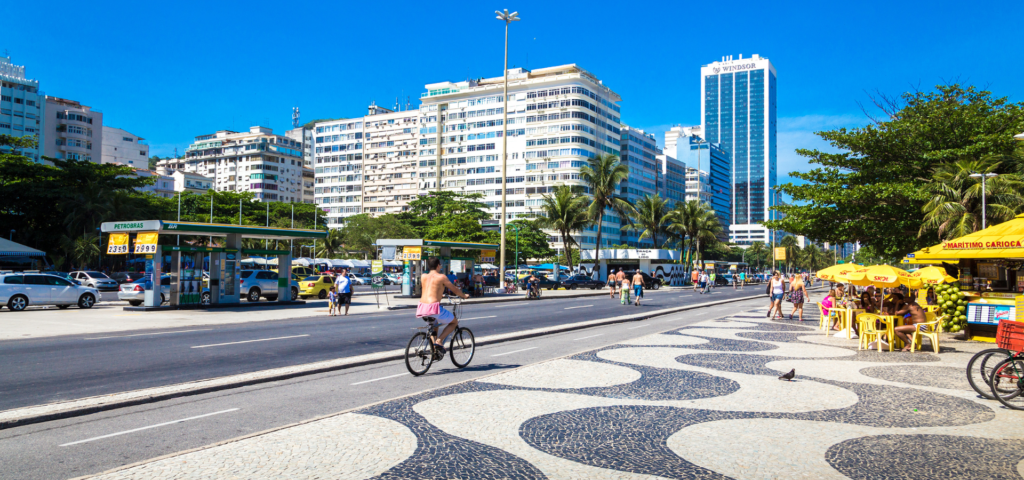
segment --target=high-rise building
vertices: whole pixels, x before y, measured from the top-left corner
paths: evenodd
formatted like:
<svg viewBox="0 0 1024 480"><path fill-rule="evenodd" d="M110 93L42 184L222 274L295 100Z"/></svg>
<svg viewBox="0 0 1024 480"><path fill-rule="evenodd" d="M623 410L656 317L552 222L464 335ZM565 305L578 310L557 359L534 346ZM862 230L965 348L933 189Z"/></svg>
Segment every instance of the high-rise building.
<svg viewBox="0 0 1024 480"><path fill-rule="evenodd" d="M39 162L44 151L45 139L44 131L45 103L44 98L39 89L39 81L25 78L25 67L12 64L10 56L0 56L0 133L19 137L37 135L38 145L34 148L17 148L18 153ZM0 146L0 152L10 152L10 147Z"/></svg>
<svg viewBox="0 0 1024 480"><path fill-rule="evenodd" d="M341 228L346 217L362 213L363 156L363 118L351 119L340 119L316 124L314 128L314 168L315 172L314 201L325 213L328 228Z"/></svg>
<svg viewBox="0 0 1024 480"><path fill-rule="evenodd" d="M676 203L681 203L686 201L686 177L688 169L684 162L666 154L660 154L658 158L661 170L660 191L662 195L668 202L670 208L674 207Z"/></svg>
<svg viewBox="0 0 1024 480"><path fill-rule="evenodd" d="M653 196L661 193L660 185L664 180L661 175L662 167L658 158L663 153L657 142L655 135L633 127L622 125L620 140L620 161L628 166L629 172L628 178L622 182L620 189L620 195L633 205L646 196ZM608 235L609 241L621 235L622 239L619 243L624 243L632 247L655 248L652 239L648 238L640 241L638 231L621 231L615 235ZM621 227L627 226L627 219L621 219ZM605 235L612 232L606 230L602 235L603 242Z"/></svg>
<svg viewBox="0 0 1024 480"><path fill-rule="evenodd" d="M769 193L776 185L777 144L776 139L777 122L776 109L777 75L770 61L756 54L749 58L729 56L701 68L702 130L704 139L712 143L717 143L730 155L732 176L732 221L729 227L730 241L746 246L755 241L770 242L768 229L761 223L775 218L771 208L775 205L774 196Z"/></svg>
<svg viewBox="0 0 1024 480"><path fill-rule="evenodd" d="M161 168L194 173L213 178L213 188L218 191L252 192L257 199L264 201L303 202L303 162L300 142L284 136L274 134L271 128L254 126L247 132L222 131L195 137L195 141L188 147L184 158L162 160L157 164Z"/></svg>
<svg viewBox="0 0 1024 480"><path fill-rule="evenodd" d="M149 145L144 142L145 139L119 128L102 126L102 155L99 163L115 163L140 168L148 168Z"/></svg>
<svg viewBox="0 0 1024 480"><path fill-rule="evenodd" d="M677 127L672 128L665 133L665 151L669 156L677 158L686 164L686 175L685 200L699 200L710 205L715 211L722 229L720 241L729 241L729 234L732 215L731 202L732 175L730 159L727 152L719 144L706 141L699 137L700 127Z"/></svg>
<svg viewBox="0 0 1024 480"><path fill-rule="evenodd" d="M408 209L408 203L416 198L419 191L419 183L418 174L420 126L419 121L419 110L394 111L371 104L368 115L363 118L364 133L363 154L363 187L362 212L372 216L390 213L399 213Z"/></svg>
<svg viewBox="0 0 1024 480"><path fill-rule="evenodd" d="M506 220L539 217L544 194L552 192L560 185L576 186L585 192L586 188L579 177L579 169L591 158L603 153L619 155L621 131L619 102L621 97L602 83L596 76L574 64L530 70L514 68L508 71L508 139L502 139L504 107L503 77L429 84L421 97L420 178L421 192L433 190L435 184L446 190L481 194L495 220L501 219L502 175L506 178ZM616 230L613 240L602 234L602 243L620 241L621 219L606 219L573 238L584 248L595 248L597 227ZM507 171L501 172L502 140L507 140ZM552 248L561 249L563 243L557 233L548 232ZM436 161L436 170L430 172L430 161Z"/></svg>
<svg viewBox="0 0 1024 480"><path fill-rule="evenodd" d="M42 144L43 155L50 158L83 160L99 163L102 152L102 122L103 114L76 101L45 95L45 118L43 125L45 140Z"/></svg>

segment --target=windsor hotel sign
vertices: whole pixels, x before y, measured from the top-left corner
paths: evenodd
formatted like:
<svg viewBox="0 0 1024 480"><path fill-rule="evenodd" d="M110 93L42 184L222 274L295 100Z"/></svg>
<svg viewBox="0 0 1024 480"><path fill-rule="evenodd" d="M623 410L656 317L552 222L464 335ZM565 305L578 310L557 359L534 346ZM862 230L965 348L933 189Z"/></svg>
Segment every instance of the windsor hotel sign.
<svg viewBox="0 0 1024 480"><path fill-rule="evenodd" d="M747 64L742 64L730 66L713 67L713 71L716 75L722 72L728 72L748 70L757 68L757 65L754 63L745 63Z"/></svg>

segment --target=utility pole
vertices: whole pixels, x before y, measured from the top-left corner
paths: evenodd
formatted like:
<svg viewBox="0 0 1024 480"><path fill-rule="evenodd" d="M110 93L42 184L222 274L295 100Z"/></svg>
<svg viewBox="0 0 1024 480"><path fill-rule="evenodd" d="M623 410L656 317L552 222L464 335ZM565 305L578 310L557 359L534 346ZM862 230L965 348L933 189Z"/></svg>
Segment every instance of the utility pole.
<svg viewBox="0 0 1024 480"><path fill-rule="evenodd" d="M519 21L518 12L509 13L507 9L503 11L496 11L498 19L505 22L505 40L504 63L503 109L502 172L502 182L500 232L500 246L499 279L503 281L506 259L505 253L506 239L506 216L507 172L508 104L508 34L509 24L514 21Z"/></svg>

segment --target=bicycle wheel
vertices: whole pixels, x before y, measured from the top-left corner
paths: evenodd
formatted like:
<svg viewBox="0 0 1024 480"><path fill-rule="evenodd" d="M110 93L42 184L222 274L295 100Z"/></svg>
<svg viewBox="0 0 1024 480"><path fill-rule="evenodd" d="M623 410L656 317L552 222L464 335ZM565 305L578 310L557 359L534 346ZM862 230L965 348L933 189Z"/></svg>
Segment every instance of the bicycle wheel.
<svg viewBox="0 0 1024 480"><path fill-rule="evenodd" d="M469 329L459 327L452 336L450 341L449 350L452 362L458 368L464 368L470 363L475 353L475 339L472 333Z"/></svg>
<svg viewBox="0 0 1024 480"><path fill-rule="evenodd" d="M1021 395L1024 390L1024 358L1010 357L997 364L993 369L989 383L993 394L998 401L1008 408L1016 410L1024 410L1024 395Z"/></svg>
<svg viewBox="0 0 1024 480"><path fill-rule="evenodd" d="M989 382L992 375L992 370L995 365L1010 356L1010 352L1003 349L995 348L980 351L971 358L967 366L967 379L974 390L982 397L988 399L994 399L991 393Z"/></svg>
<svg viewBox="0 0 1024 480"><path fill-rule="evenodd" d="M427 372L433 363L434 353L433 344L425 332L418 332L410 340L407 346L405 356L405 361L407 368L413 376L418 376Z"/></svg>

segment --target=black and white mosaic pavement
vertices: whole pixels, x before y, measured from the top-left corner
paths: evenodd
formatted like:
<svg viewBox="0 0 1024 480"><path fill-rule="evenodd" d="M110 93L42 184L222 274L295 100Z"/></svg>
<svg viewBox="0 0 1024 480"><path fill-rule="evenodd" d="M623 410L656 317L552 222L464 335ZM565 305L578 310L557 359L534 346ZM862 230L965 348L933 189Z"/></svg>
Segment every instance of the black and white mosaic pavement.
<svg viewBox="0 0 1024 480"><path fill-rule="evenodd" d="M976 397L963 378L969 354L857 351L857 341L827 337L817 327L817 312L807 312L805 322L766 319L762 309L706 321L564 358L503 372L473 381L383 403L335 418L334 422L351 422L353 431L374 430L355 445L338 444L363 463L348 475L326 475L322 478L431 479L507 478L604 479L832 478L979 479L1021 478L1024 466L1024 414ZM144 471L152 478L188 478L173 461ZM774 378L795 367L796 381L784 382ZM230 444L251 449L261 436ZM129 469L109 478L133 478Z"/></svg>

